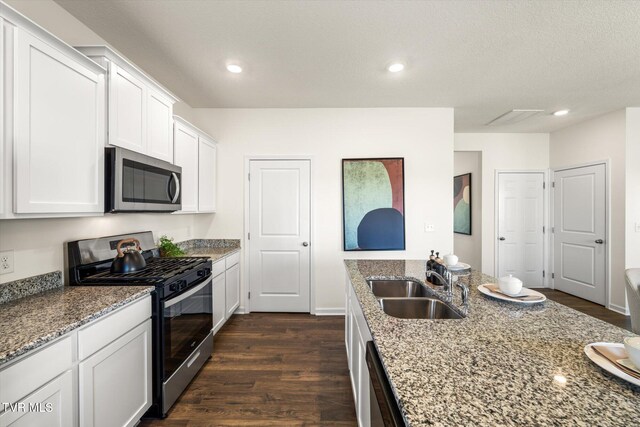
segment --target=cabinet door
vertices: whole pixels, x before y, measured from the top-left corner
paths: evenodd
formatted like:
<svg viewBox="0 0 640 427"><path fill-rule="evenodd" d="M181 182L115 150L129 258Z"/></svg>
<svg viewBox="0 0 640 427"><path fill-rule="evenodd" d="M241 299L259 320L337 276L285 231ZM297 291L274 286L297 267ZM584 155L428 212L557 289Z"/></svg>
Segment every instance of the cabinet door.
<svg viewBox="0 0 640 427"><path fill-rule="evenodd" d="M174 122L174 164L182 167L181 184L181 195L182 208L181 212L196 212L198 205L198 135L191 129L178 122Z"/></svg>
<svg viewBox="0 0 640 427"><path fill-rule="evenodd" d="M16 407L16 410L6 410L0 416L0 427L33 427L37 426L48 427L69 427L75 425L74 416L74 407L73 400L74 392L72 371L70 369L35 392L19 401L25 405L23 409Z"/></svg>
<svg viewBox="0 0 640 427"><path fill-rule="evenodd" d="M111 63L110 67L109 96L109 144L119 146L139 153L146 154L146 106L147 96L145 84L115 64Z"/></svg>
<svg viewBox="0 0 640 427"><path fill-rule="evenodd" d="M226 271L225 275L226 295L226 318L228 319L234 312L239 305L239 301L240 273L239 264L237 264L232 267Z"/></svg>
<svg viewBox="0 0 640 427"><path fill-rule="evenodd" d="M226 297L225 278L225 274L221 273L213 279L213 327L214 335L222 326L226 319Z"/></svg>
<svg viewBox="0 0 640 427"><path fill-rule="evenodd" d="M15 182L14 209L15 213L98 213L104 210L104 180L105 100L104 75L90 70L46 43L17 27L15 34L14 139Z"/></svg>
<svg viewBox="0 0 640 427"><path fill-rule="evenodd" d="M79 364L79 394L80 425L84 427L134 426L150 406L152 398L151 320L149 319Z"/></svg>
<svg viewBox="0 0 640 427"><path fill-rule="evenodd" d="M172 102L154 90L149 89L147 99L147 155L173 163L173 133Z"/></svg>
<svg viewBox="0 0 640 427"><path fill-rule="evenodd" d="M216 187L217 149L215 143L209 141L201 137L199 139L199 185L198 212L215 212L216 204Z"/></svg>

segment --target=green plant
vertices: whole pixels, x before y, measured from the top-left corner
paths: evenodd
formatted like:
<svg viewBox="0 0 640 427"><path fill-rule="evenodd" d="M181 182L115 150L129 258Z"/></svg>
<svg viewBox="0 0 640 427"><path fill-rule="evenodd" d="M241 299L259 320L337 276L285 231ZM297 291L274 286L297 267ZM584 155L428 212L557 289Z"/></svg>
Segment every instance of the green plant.
<svg viewBox="0 0 640 427"><path fill-rule="evenodd" d="M159 248L162 256L167 257L171 257L180 256L186 253L173 242L173 238L168 238L165 234L159 238Z"/></svg>

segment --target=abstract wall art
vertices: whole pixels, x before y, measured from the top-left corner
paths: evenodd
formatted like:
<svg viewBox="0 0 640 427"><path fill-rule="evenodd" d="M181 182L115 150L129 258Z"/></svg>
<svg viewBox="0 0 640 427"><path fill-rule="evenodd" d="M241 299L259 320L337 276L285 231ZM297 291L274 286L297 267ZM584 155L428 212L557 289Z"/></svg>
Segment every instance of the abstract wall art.
<svg viewBox="0 0 640 427"><path fill-rule="evenodd" d="M404 191L404 158L377 158L375 159L342 159L343 194L343 239L345 251L401 250L405 250Z"/></svg>
<svg viewBox="0 0 640 427"><path fill-rule="evenodd" d="M471 224L471 173L460 175L454 177L454 232L460 234L472 235Z"/></svg>

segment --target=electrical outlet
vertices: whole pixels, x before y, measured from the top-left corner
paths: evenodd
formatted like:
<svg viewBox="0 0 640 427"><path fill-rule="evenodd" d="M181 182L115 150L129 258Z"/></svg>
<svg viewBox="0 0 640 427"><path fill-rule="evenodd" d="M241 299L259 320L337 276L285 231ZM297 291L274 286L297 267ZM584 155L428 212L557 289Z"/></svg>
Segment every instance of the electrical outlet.
<svg viewBox="0 0 640 427"><path fill-rule="evenodd" d="M429 224L425 223L424 227L424 231L427 232L431 232L435 231L435 226L433 224Z"/></svg>
<svg viewBox="0 0 640 427"><path fill-rule="evenodd" d="M636 222L635 225L635 231L636 233L640 233L640 222Z"/></svg>
<svg viewBox="0 0 640 427"><path fill-rule="evenodd" d="M14 250L9 250L0 252L0 274L5 274L14 272Z"/></svg>

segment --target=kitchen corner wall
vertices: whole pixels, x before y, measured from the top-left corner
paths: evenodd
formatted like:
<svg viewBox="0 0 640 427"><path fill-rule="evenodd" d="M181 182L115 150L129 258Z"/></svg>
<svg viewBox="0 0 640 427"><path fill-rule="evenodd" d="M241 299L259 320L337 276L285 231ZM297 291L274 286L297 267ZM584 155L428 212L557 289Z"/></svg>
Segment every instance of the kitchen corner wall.
<svg viewBox="0 0 640 427"><path fill-rule="evenodd" d="M625 268L640 268L640 230L636 230L636 226L640 226L640 108L626 108L626 166L625 170L626 178L626 226L625 255L626 259Z"/></svg>
<svg viewBox="0 0 640 427"><path fill-rule="evenodd" d="M482 245L482 272L495 276L495 240L497 236L495 230L495 176L496 170L546 170L549 166L549 134L539 133L520 134L516 133L456 133L454 147L455 151L482 151Z"/></svg>
<svg viewBox="0 0 640 427"><path fill-rule="evenodd" d="M397 258L424 259L429 249L437 249L445 253L453 249L451 199L453 168L453 109L405 108L344 109L193 109L194 117L202 129L218 139L218 178L217 213L214 221L207 223L202 220L196 234L221 238L243 238L244 190L246 181L245 156L271 155L276 156L303 155L312 157L313 274L316 290L316 307L319 313L338 313L344 309L344 268L341 260L348 258ZM343 252L342 245L341 159L359 157L405 157L406 251L380 252ZM435 232L424 233L424 223L435 224ZM246 295L246 277L243 275L243 295Z"/></svg>
<svg viewBox="0 0 640 427"><path fill-rule="evenodd" d="M610 233L609 238L610 270L609 306L619 312L624 312L626 308L626 301L624 280L625 258L625 175L626 123L626 112L624 109L611 113L553 132L550 136L550 167L554 169L610 159L608 175L607 191L610 199Z"/></svg>

